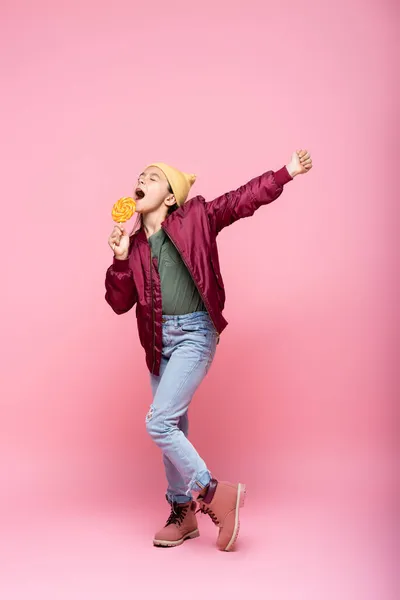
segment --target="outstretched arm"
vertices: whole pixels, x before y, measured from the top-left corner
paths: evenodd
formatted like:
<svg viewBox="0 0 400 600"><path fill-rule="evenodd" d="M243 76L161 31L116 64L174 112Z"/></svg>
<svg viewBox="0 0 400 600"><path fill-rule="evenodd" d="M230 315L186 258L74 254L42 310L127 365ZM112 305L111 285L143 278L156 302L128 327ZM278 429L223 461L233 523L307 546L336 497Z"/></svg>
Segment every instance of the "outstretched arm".
<svg viewBox="0 0 400 600"><path fill-rule="evenodd" d="M305 150L300 150L293 153L289 163L276 172L269 171L260 176L253 179L236 190L227 193L205 204L210 223L217 235L225 227L230 225L239 219L251 216L261 206L270 203L281 195L284 185L290 181L296 176L308 172L312 167L311 155Z"/></svg>

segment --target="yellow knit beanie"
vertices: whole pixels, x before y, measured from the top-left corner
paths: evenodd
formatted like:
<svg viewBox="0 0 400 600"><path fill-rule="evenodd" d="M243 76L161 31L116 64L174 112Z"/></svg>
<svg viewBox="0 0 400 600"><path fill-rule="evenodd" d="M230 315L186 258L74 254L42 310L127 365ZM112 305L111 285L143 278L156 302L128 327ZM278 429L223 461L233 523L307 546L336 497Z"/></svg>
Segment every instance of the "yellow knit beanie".
<svg viewBox="0 0 400 600"><path fill-rule="evenodd" d="M178 205L181 206L187 198L191 187L196 179L196 175L184 173L164 163L161 162L157 163L153 163L146 168L154 166L162 170L166 177L170 185Z"/></svg>

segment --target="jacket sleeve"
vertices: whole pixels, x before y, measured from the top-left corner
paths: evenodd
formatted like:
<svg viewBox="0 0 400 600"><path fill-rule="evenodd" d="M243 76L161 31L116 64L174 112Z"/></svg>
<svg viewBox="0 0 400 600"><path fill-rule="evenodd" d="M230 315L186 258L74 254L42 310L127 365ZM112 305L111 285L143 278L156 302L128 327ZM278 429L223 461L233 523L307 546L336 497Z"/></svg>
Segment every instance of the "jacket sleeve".
<svg viewBox="0 0 400 600"><path fill-rule="evenodd" d="M280 168L277 172L269 171L251 180L247 183L236 190L227 193L205 204L210 224L217 234L225 227L230 225L239 219L252 216L257 209L261 206L269 203L278 198L282 192L285 184L293 179L285 167Z"/></svg>
<svg viewBox="0 0 400 600"><path fill-rule="evenodd" d="M132 270L129 266L129 258L125 260L119 260L114 257L112 265L107 269L105 283L106 291L105 298L107 302L116 314L122 314L130 310L135 304L138 298Z"/></svg>

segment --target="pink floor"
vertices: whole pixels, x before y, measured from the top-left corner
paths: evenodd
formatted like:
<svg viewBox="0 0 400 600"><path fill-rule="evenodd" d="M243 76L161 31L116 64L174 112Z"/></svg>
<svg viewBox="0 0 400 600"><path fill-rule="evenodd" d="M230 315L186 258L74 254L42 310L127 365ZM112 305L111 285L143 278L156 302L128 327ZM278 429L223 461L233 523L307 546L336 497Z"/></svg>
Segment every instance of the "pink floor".
<svg viewBox="0 0 400 600"><path fill-rule="evenodd" d="M287 501L256 502L249 493L246 505L242 512L242 527L235 553L222 553L215 549L216 530L207 516L200 515L201 537L174 549L158 549L151 546L152 532L164 522L166 508L162 502L152 502L148 511L135 499L129 508L116 505L101 509L88 508L36 516L35 520L23 516L3 527L0 545L0 596L2 600L86 600L148 598L187 598L194 599L235 598L286 600L394 600L392 561L394 554L391 545L392 533L389 520L369 509L347 510L325 502L309 505Z"/></svg>

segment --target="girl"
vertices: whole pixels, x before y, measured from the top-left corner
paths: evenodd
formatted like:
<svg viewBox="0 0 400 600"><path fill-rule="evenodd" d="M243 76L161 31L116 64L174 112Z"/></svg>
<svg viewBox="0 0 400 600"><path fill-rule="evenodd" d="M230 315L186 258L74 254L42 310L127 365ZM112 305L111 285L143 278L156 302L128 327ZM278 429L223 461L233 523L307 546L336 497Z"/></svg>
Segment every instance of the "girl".
<svg viewBox="0 0 400 600"><path fill-rule="evenodd" d="M106 272L106 300L117 314L125 313L135 305L140 343L144 349L150 377L153 401L146 418L147 431L162 451L168 485L166 497L171 506L171 512L165 526L156 534L152 543L156 546L172 547L199 536L196 514L195 494L201 512L208 514L219 529L217 546L220 550L231 551L239 533L239 511L245 500L245 485L219 481L212 477L205 463L188 439L188 408L195 392L210 368L221 333L228 324L222 314L225 302L225 293L219 263L216 239L219 232L239 219L251 216L259 207L279 198L285 184L299 174L308 172L312 167L310 155L305 149L293 153L289 163L276 172L269 171L253 179L235 191L223 195L208 203L199 195L187 202L188 193L196 178L163 163L153 163L140 174L134 196L136 201L137 225L130 236L122 225L115 225L107 242L114 253L113 263Z"/></svg>

